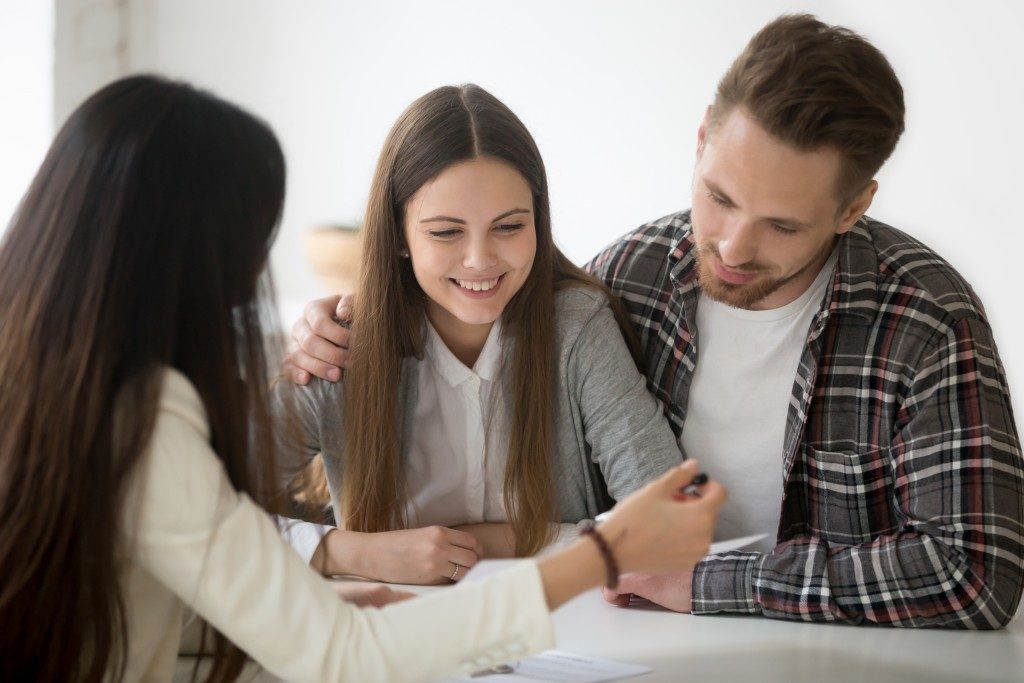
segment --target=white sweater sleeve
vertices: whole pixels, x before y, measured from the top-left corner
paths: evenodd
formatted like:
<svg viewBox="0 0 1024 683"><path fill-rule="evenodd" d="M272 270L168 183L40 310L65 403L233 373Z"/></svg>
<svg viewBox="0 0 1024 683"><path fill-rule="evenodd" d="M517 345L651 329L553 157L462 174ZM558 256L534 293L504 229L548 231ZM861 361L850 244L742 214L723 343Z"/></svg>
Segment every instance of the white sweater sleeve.
<svg viewBox="0 0 1024 683"><path fill-rule="evenodd" d="M283 539L303 560L306 564L310 563L313 555L325 535L335 527L291 518L279 515L273 515L272 518L276 524Z"/></svg>
<svg viewBox="0 0 1024 683"><path fill-rule="evenodd" d="M277 677L298 681L427 681L455 673L467 673L552 646L553 630L536 564L527 561L493 577L380 609L359 609L339 600L327 584L283 542L273 521L250 498L234 490L223 467L208 444L207 427L198 396L184 377L171 371L168 376L151 447L141 465L130 499L137 501L132 559Z"/></svg>

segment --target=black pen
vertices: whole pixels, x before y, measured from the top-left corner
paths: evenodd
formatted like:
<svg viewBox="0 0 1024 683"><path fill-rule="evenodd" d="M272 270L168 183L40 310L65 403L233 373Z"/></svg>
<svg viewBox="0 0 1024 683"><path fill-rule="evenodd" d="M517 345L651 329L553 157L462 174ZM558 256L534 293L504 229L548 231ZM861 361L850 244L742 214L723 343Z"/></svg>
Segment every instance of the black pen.
<svg viewBox="0 0 1024 683"><path fill-rule="evenodd" d="M705 473L701 472L694 476L690 483L680 489L676 495L677 499L686 496L701 498L698 487L708 482L710 477ZM601 522L607 519L610 515L612 511L610 510L599 514L594 519L595 522Z"/></svg>
<svg viewBox="0 0 1024 683"><path fill-rule="evenodd" d="M701 497L698 487L708 482L710 477L705 473L701 472L694 476L691 482L680 490L680 493L687 496L697 497Z"/></svg>

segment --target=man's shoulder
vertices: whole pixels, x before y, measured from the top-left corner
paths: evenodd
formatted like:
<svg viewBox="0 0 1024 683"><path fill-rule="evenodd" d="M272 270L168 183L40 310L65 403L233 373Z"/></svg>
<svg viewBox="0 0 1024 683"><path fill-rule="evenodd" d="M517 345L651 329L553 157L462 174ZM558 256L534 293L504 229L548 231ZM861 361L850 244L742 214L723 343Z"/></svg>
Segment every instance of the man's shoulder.
<svg viewBox="0 0 1024 683"><path fill-rule="evenodd" d="M896 301L911 296L917 310L940 318L945 323L966 318L986 319L981 301L965 278L947 261L931 248L915 237L880 221L864 217L851 232L850 249L851 256L847 262L850 279L873 277L876 286L875 297L877 304L885 306L897 305Z"/></svg>
<svg viewBox="0 0 1024 683"><path fill-rule="evenodd" d="M688 241L691 235L690 209L670 214L644 224L620 237L603 249L591 262L596 265L599 260L626 255L666 255Z"/></svg>
<svg viewBox="0 0 1024 683"><path fill-rule="evenodd" d="M617 291L623 285L660 286L664 280L675 273L691 254L693 243L689 209L670 214L644 224L624 235L603 249L586 265L586 269Z"/></svg>

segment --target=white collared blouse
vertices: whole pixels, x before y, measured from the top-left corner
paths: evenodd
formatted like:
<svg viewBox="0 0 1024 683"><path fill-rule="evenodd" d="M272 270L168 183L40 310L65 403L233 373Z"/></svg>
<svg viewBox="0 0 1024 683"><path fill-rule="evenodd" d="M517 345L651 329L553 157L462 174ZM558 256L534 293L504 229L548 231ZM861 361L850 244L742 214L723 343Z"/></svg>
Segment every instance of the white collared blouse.
<svg viewBox="0 0 1024 683"><path fill-rule="evenodd" d="M433 326L427 323L423 362L417 368L417 400L414 410L406 473L409 497L406 513L409 527L448 526L471 523L508 521L502 495L508 448L508 412L500 382L503 353L501 323L496 321L476 362L471 369L461 362L445 344Z"/></svg>

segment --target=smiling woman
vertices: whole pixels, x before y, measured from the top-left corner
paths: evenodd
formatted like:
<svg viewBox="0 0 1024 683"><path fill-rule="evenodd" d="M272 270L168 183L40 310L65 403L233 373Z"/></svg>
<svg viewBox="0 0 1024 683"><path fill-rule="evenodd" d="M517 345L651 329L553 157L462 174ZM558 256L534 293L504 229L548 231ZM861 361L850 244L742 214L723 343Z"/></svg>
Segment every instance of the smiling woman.
<svg viewBox="0 0 1024 683"><path fill-rule="evenodd" d="M415 277L426 295L427 316L436 331L460 361L470 368L474 365L493 324L525 282L531 270L536 252L536 235L532 209L521 208L532 205L531 190L523 176L507 163L491 158L477 158L452 165L416 192L406 207L404 233ZM459 207L461 216L440 215L452 207ZM496 215L496 210L512 206Z"/></svg>
<svg viewBox="0 0 1024 683"><path fill-rule="evenodd" d="M214 652L207 681L235 680L250 655L273 676L292 681L427 681L495 665L513 653L526 656L554 645L549 610L600 583L608 568L688 571L706 551L724 491L712 482L703 486L700 499L679 500L676 493L698 473L693 462L676 468L631 498L600 529L601 544L584 538L536 563L525 563L455 590L376 610L345 603L283 543L263 506L274 506L275 437L267 399L263 274L284 201L285 169L281 148L268 126L231 103L187 85L140 75L114 82L93 95L71 115L55 139L0 250L0 527L0 681L172 681L186 607L202 618ZM362 605L393 601L399 593L343 590L342 598ZM613 546L614 558L603 556L601 543ZM685 540L666 546L661 534Z"/></svg>
<svg viewBox="0 0 1024 683"><path fill-rule="evenodd" d="M340 530L328 534L312 558L322 570L411 583L455 581L481 557L534 554L566 527L594 516L682 458L658 403L648 392L623 334L632 334L615 297L558 251L552 239L545 168L532 137L514 114L486 91L470 85L440 88L415 101L392 128L379 160L364 224L364 263L353 319L352 357L342 385L318 381L305 388L280 383L275 391L282 420L297 413L302 439L285 447L296 470L322 450Z"/></svg>

